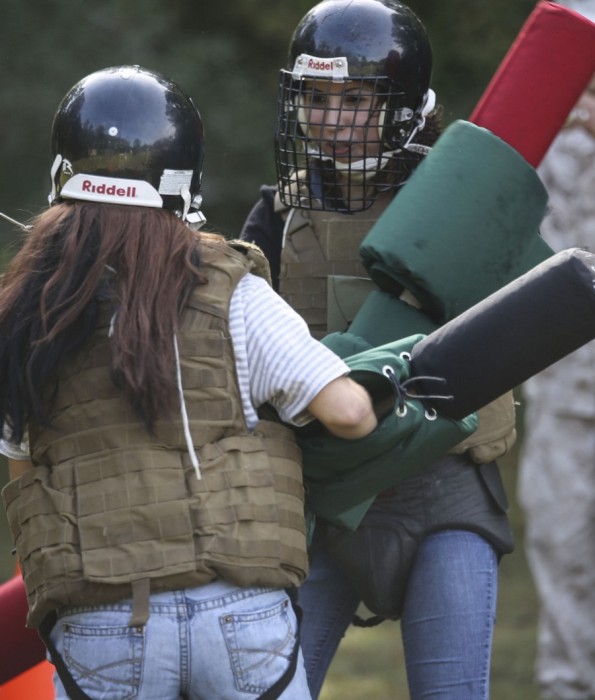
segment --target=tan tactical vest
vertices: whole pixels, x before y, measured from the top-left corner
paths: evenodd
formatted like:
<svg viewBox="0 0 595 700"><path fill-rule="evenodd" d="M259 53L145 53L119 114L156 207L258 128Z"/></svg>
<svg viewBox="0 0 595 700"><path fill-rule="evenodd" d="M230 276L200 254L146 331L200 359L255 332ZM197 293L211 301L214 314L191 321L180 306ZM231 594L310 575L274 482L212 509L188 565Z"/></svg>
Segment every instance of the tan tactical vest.
<svg viewBox="0 0 595 700"><path fill-rule="evenodd" d="M276 423L261 421L251 434L245 424L228 326L228 311L231 295L239 279L255 265L255 256L224 247L220 256L208 248L214 258L206 268L208 284L197 287L181 317L178 335L182 380L191 436L200 462L200 480L190 462L182 422L177 417L157 424L154 437L148 435L109 377L110 353L108 334L111 310L104 308L97 331L86 349L66 366L58 388L52 416L53 429L30 425L31 454L35 467L6 487L3 494L24 577L30 609L28 624L38 626L49 611L66 605L99 604L134 597L134 625L146 620L149 591L198 586L220 577L240 586L290 587L302 583L307 573L301 458L292 430Z"/></svg>
<svg viewBox="0 0 595 700"><path fill-rule="evenodd" d="M327 325L328 313L328 300L333 291L329 278L334 275L349 275L370 279L359 257L359 246L371 227L383 212L394 194L388 193L377 198L371 209L348 215L339 213L301 209L286 209L276 194L274 209L286 219L279 277L279 289L281 294L290 305L299 312L309 325L312 335L320 339L330 331ZM509 391L479 411L479 429L451 451L455 453L467 452L476 463L490 462L508 452L516 441L514 396ZM401 300L415 304L416 300L406 289ZM346 322L345 330L354 314ZM365 299L365 291L360 301Z"/></svg>
<svg viewBox="0 0 595 700"><path fill-rule="evenodd" d="M319 339L328 333L327 315L329 294L334 293L330 281L333 276L345 276L369 279L359 254L359 246L364 237L386 206L391 197L387 193L386 197L379 197L370 209L348 215L339 213L299 209L286 210L287 217L282 251L279 279L279 290L282 297L305 319L313 336ZM283 213L277 194L276 209Z"/></svg>

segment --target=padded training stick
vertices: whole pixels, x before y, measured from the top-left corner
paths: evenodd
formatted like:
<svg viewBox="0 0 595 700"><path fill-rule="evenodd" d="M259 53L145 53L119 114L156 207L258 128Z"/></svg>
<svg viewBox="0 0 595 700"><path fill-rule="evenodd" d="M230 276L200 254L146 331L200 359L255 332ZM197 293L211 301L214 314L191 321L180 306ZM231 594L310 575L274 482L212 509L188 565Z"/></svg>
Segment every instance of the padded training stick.
<svg viewBox="0 0 595 700"><path fill-rule="evenodd" d="M556 3L541 0L537 5L524 24L468 120L488 129L512 146L534 167L538 165L595 71L595 24L582 15Z"/></svg>
<svg viewBox="0 0 595 700"><path fill-rule="evenodd" d="M459 419L475 411L595 338L595 255L582 249L574 248L560 252L424 338L411 349L411 375L441 377L447 380L443 394L452 394L452 400L434 400L433 404L442 416ZM430 393L431 385L421 382L420 393Z"/></svg>

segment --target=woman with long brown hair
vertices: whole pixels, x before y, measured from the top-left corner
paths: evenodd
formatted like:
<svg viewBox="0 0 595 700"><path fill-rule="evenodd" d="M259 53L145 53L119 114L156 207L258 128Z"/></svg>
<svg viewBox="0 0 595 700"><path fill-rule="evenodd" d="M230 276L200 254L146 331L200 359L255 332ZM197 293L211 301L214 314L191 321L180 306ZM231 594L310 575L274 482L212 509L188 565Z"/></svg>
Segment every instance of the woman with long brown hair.
<svg viewBox="0 0 595 700"><path fill-rule="evenodd" d="M296 617L286 590L300 584L308 572L300 454L290 427L259 418L258 408L268 402L285 423L300 425L316 418L334 434L347 438L363 437L377 422L366 390L348 378L346 365L311 337L304 322L269 288L267 263L256 247L198 232L203 141L202 120L191 99L172 81L134 65L99 70L77 83L62 100L53 122L50 207L36 218L0 284L0 450L9 458L10 482L2 491L29 600L28 626L39 628L57 671L56 698L294 698L309 697L298 641Z"/></svg>

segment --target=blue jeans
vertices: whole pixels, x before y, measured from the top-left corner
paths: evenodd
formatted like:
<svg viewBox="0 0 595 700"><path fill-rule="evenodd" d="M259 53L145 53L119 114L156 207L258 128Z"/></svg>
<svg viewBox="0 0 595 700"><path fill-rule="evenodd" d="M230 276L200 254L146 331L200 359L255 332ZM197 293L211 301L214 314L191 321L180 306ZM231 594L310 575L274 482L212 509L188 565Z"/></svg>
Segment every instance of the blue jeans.
<svg viewBox="0 0 595 700"><path fill-rule="evenodd" d="M192 700L249 700L261 696L286 671L295 644L297 623L291 603L284 591L267 588L239 588L221 580L201 587L151 595L149 622L143 627L130 627L131 601L89 608L69 608L62 611L51 636L76 682L93 700L178 700L185 698ZM301 652L297 669L291 682L281 696L282 700L302 700L310 698ZM56 700L68 699L59 677L55 676Z"/></svg>
<svg viewBox="0 0 595 700"><path fill-rule="evenodd" d="M497 593L497 556L492 546L481 536L467 531L447 530L428 535L419 546L408 583L401 622L401 627L410 695L410 700L437 698L441 700L487 700L489 696L489 672ZM302 628L302 646L312 697L317 698L330 663L359 605L358 596L337 567L333 564L324 550L319 550L313 560L309 577L300 590L299 601L304 613Z"/></svg>

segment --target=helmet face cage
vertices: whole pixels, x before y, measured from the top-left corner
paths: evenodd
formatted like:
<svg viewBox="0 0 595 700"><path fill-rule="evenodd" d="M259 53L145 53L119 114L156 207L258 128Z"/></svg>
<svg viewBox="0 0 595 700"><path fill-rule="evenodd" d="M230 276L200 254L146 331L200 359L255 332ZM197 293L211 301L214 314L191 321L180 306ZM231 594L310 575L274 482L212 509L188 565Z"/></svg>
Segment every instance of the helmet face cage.
<svg viewBox="0 0 595 700"><path fill-rule="evenodd" d="M78 82L65 96L57 109L52 126L51 146L52 158L50 205L59 198L165 208L185 218L192 207L198 209L204 146L202 119L190 97L176 84L157 73L135 66L119 66L98 71Z"/></svg>
<svg viewBox="0 0 595 700"><path fill-rule="evenodd" d="M409 8L396 0L323 0L306 14L294 32L290 45L288 70L281 70L275 133L275 149L278 183L281 199L287 206L347 212L361 211L372 205L379 191L397 189L419 154L408 150L414 136L424 123L424 110L429 91L432 58L430 45L423 24Z"/></svg>
<svg viewBox="0 0 595 700"><path fill-rule="evenodd" d="M385 78L365 77L338 84L329 79L295 79L291 72L282 70L280 79L275 137L275 151L278 182L281 199L287 206L347 212L363 211L371 206L379 190L396 189L399 185L399 166L393 156L407 137L413 112L404 106L404 92L395 90ZM343 124L341 132L332 126L337 124ZM332 94L339 99L327 99Z"/></svg>

